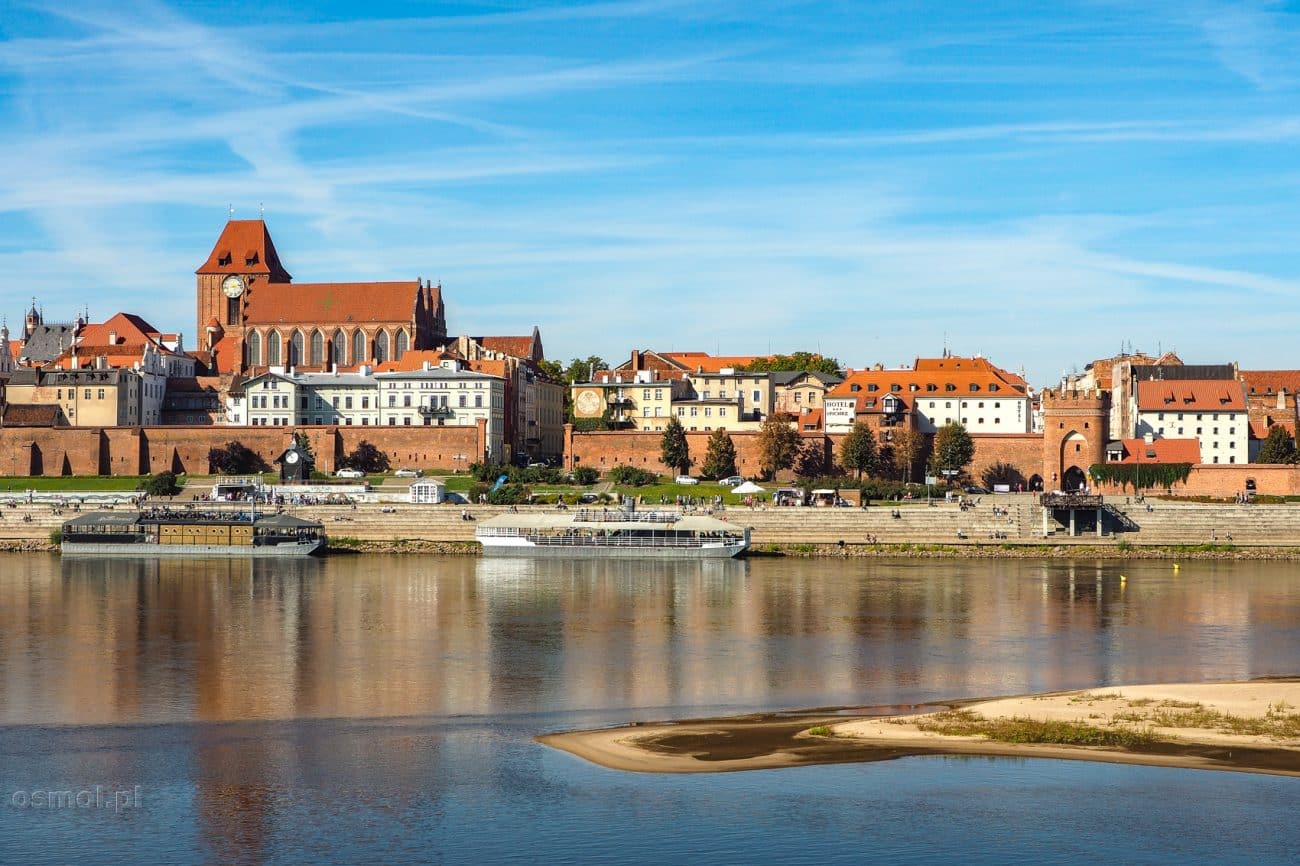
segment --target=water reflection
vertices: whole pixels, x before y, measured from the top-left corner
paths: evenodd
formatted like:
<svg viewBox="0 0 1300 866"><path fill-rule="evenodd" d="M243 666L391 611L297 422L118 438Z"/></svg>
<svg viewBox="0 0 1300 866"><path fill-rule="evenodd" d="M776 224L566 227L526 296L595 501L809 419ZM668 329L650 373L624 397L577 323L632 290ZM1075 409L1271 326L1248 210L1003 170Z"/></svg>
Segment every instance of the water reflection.
<svg viewBox="0 0 1300 866"><path fill-rule="evenodd" d="M68 724L345 717L436 717L561 712L688 714L716 709L906 702L944 697L1080 687L1108 683L1293 674L1300 618L1300 572L1288 562L1187 563L1176 573L1167 563L791 560L714 561L698 563L499 560L427 557L341 557L324 560L101 560L11 556L0 559L0 722Z"/></svg>

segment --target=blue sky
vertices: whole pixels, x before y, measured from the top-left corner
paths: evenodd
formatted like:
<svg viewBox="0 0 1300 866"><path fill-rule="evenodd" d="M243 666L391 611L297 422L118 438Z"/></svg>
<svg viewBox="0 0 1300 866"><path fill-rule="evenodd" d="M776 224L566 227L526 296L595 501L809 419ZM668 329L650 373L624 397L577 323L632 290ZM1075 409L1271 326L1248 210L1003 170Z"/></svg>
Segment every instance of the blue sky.
<svg viewBox="0 0 1300 866"><path fill-rule="evenodd" d="M1300 4L1195 2L932 3L637 0L585 3L137 3L0 3L0 303L12 326L33 294L51 319L68 318L86 301L95 320L125 308L193 338L193 278L233 204L237 218L264 211L282 258L298 281L440 278L454 333L523 333L540 324L549 356L624 358L632 347L736 353L819 349L853 365L898 364L943 350L984 354L1042 384L1130 343L1139 350L1176 349L1186 362L1240 361L1244 367L1300 367L1291 330L1300 318Z"/></svg>

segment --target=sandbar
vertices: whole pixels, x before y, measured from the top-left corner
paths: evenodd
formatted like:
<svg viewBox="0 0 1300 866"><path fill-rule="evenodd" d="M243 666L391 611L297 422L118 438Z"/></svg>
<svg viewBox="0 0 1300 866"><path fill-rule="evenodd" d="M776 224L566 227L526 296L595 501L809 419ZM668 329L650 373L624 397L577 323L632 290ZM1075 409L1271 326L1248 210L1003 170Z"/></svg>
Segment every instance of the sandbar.
<svg viewBox="0 0 1300 866"><path fill-rule="evenodd" d="M1300 677L1234 682L1107 686L1084 690L894 707L854 707L652 723L538 736L537 741L613 770L654 773L728 772L834 763L867 762L928 755L961 755L1078 760L1300 776ZM1140 742L1123 745L1070 745L1053 742L1009 742L984 736L943 733L925 729L951 718L984 720L1011 720L1061 724L1110 732L1140 731Z"/></svg>

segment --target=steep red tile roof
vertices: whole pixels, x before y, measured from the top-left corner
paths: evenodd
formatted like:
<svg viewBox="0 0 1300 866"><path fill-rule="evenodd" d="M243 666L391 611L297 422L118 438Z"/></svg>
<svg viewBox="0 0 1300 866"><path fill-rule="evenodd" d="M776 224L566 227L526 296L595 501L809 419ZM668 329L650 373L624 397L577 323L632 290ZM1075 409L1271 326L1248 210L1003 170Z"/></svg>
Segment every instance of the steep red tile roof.
<svg viewBox="0 0 1300 866"><path fill-rule="evenodd" d="M938 359L918 359L916 368L862 370L851 374L845 380L826 392L825 399L839 399L856 398L861 412L864 399L879 398L891 392L910 406L913 399L963 398L976 397L1012 399L1027 395L1027 386L1023 378L993 365L985 359L959 358Z"/></svg>
<svg viewBox="0 0 1300 866"><path fill-rule="evenodd" d="M812 409L797 416L796 421L800 430L805 431L814 431L823 429L823 409Z"/></svg>
<svg viewBox="0 0 1300 866"><path fill-rule="evenodd" d="M1275 426L1280 427L1287 431L1291 438L1295 438L1296 428L1295 422L1285 422L1275 421L1271 425L1263 421L1257 420L1250 420L1249 427L1250 438L1255 439L1262 440L1267 438L1271 426Z"/></svg>
<svg viewBox="0 0 1300 866"><path fill-rule="evenodd" d="M486 336L477 338L479 343L487 349L521 359L532 359L532 345L533 341L531 336Z"/></svg>
<svg viewBox="0 0 1300 866"><path fill-rule="evenodd" d="M259 220L232 220L228 221L206 261L197 269L196 273L225 273L266 275L272 282L288 282L291 278L281 263L264 221Z"/></svg>
<svg viewBox="0 0 1300 866"><path fill-rule="evenodd" d="M1240 375L1241 380L1244 384L1248 395L1275 395L1283 390L1292 395L1300 393L1300 370L1261 370L1255 371L1241 370Z"/></svg>
<svg viewBox="0 0 1300 866"><path fill-rule="evenodd" d="M1123 460L1109 462L1132 463L1199 463L1201 459L1199 440L1193 439L1155 439L1150 445L1140 438L1120 440L1124 450Z"/></svg>
<svg viewBox="0 0 1300 866"><path fill-rule="evenodd" d="M659 354L665 358L682 365L692 372L701 371L705 373L717 373L726 368L736 368L748 365L759 358L768 356L714 356L701 352L668 352Z"/></svg>
<svg viewBox="0 0 1300 866"><path fill-rule="evenodd" d="M109 334L116 334L115 345L137 345L160 340L162 336L155 327L137 315L119 312L104 322L87 324L78 331L78 343L83 344L110 345Z"/></svg>
<svg viewBox="0 0 1300 866"><path fill-rule="evenodd" d="M11 403L4 406L0 412L0 416L3 420L3 426L10 427L33 427L66 426L67 422L59 405L47 404L17 404Z"/></svg>
<svg viewBox="0 0 1300 866"><path fill-rule="evenodd" d="M403 324L413 322L417 302L421 288L417 280L391 282L256 284L249 290L246 308L246 322L251 325L337 323L378 324Z"/></svg>
<svg viewBox="0 0 1300 866"><path fill-rule="evenodd" d="M1138 411L1244 411L1246 407L1242 383L1231 380L1174 380L1170 381L1139 381L1138 386Z"/></svg>

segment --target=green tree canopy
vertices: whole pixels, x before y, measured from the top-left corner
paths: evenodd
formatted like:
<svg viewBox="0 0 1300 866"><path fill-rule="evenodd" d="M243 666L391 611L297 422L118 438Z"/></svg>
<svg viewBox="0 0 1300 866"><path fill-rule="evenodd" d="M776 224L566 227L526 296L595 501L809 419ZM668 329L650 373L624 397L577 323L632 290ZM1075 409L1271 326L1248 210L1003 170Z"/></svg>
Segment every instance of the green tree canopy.
<svg viewBox="0 0 1300 866"><path fill-rule="evenodd" d="M761 426L758 439L760 467L765 477L770 478L780 471L792 466L800 445L800 437L790 424L790 416L782 413L771 413Z"/></svg>
<svg viewBox="0 0 1300 866"><path fill-rule="evenodd" d="M898 477L905 482L911 482L915 468L920 460L926 443L926 437L914 428L908 427L899 427L891 431L890 448L890 458Z"/></svg>
<svg viewBox="0 0 1300 866"><path fill-rule="evenodd" d="M293 435L295 446L303 453L308 473L315 467L316 459L313 448L307 435L301 432L295 432Z"/></svg>
<svg viewBox="0 0 1300 866"><path fill-rule="evenodd" d="M823 356L819 354L802 351L798 351L788 355L779 354L768 357L758 358L739 369L749 372L773 372L814 371L833 375L837 374L841 366L837 359Z"/></svg>
<svg viewBox="0 0 1300 866"><path fill-rule="evenodd" d="M1279 425L1274 425L1269 428L1268 434L1260 449L1256 462L1263 464L1289 464L1297 462L1297 452L1296 447L1287 430Z"/></svg>
<svg viewBox="0 0 1300 866"><path fill-rule="evenodd" d="M961 475L974 456L974 443L963 424L951 421L938 431L935 437L933 453L931 457L931 465L937 474L943 474L946 470Z"/></svg>
<svg viewBox="0 0 1300 866"><path fill-rule="evenodd" d="M571 385L576 382L585 382L590 381L595 371L606 370L610 369L609 365L601 357L592 355L584 359L575 357L564 370L562 374L562 381Z"/></svg>
<svg viewBox="0 0 1300 866"><path fill-rule="evenodd" d="M734 443L728 433L720 429L713 432L709 439L705 458L702 468L702 474L708 478L719 479L737 474L737 467L736 462L737 456Z"/></svg>
<svg viewBox="0 0 1300 866"><path fill-rule="evenodd" d="M864 473L869 474L875 466L878 456L875 434L866 423L859 421L854 424L851 430L841 443L840 447L839 462L846 472L855 472L860 481Z"/></svg>
<svg viewBox="0 0 1300 866"><path fill-rule="evenodd" d="M666 425L661 441L661 461L664 465L675 469L682 474L687 473L692 463L685 431L683 427L676 417L671 417Z"/></svg>

